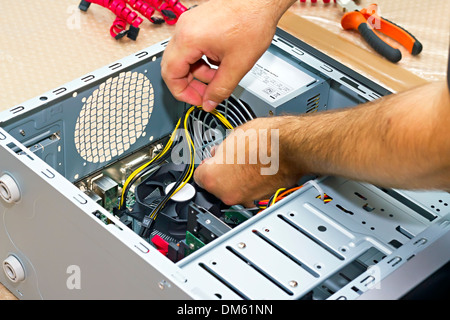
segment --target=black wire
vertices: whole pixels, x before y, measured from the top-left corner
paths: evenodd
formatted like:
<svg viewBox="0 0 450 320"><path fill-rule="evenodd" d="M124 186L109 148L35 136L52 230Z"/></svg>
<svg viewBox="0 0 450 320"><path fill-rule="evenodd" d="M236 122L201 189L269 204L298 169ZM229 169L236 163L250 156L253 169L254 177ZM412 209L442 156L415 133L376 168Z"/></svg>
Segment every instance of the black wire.
<svg viewBox="0 0 450 320"><path fill-rule="evenodd" d="M182 173L178 178L171 190L171 192L166 194L162 200L152 211L148 216L151 218L150 224L141 228L140 232L140 236L144 238L149 236L153 228L157 218L162 209L163 209L168 201L169 201L173 194L183 182L188 175L191 166L187 163ZM191 147L186 136L183 140L190 149ZM185 129L184 125L184 121L180 122L180 129ZM183 114L182 119L184 119L188 110L185 110ZM173 148L179 144L175 144L177 145L171 147L171 149L167 151L167 156ZM192 157L190 160L192 161Z"/></svg>
<svg viewBox="0 0 450 320"><path fill-rule="evenodd" d="M160 166L162 163L166 161L169 155L168 151L167 153L162 156L156 162L151 164L146 168L136 175L130 182L126 188L124 194L124 208L122 209L126 209L126 203L128 194L131 188L135 183L137 181L143 176L156 167Z"/></svg>
<svg viewBox="0 0 450 320"><path fill-rule="evenodd" d="M275 194L273 195L272 195L268 201L267 206L266 208L270 207L272 204L272 202L274 198Z"/></svg>
<svg viewBox="0 0 450 320"><path fill-rule="evenodd" d="M186 164L182 175L179 176L175 184L172 188L170 193L166 194L162 200L152 211L148 216L151 220L148 226L143 226L140 231L140 236L144 238L149 237L159 215L159 214L166 204L170 199L174 193L187 177L190 169L191 164ZM189 108L186 108L181 118L182 120L180 124L180 129L186 129L184 125L184 121ZM192 157L196 157L194 151L189 143L187 137L184 137L184 144L185 142L192 153ZM175 144L170 148L164 156L168 156L168 155L173 148L179 144ZM196 109L192 111L192 115L196 111L201 109ZM194 161L194 158L191 158L190 161ZM132 181L133 183L137 180L133 179ZM130 186L132 185L130 182Z"/></svg>
<svg viewBox="0 0 450 320"><path fill-rule="evenodd" d="M124 204L123 209L119 202L119 206L121 210L126 211L126 202L129 191L136 181L141 177L157 166L161 165L168 157L170 153L170 152L173 148L173 145L160 159L159 158L157 162L151 164L146 168L142 171L137 174L128 184L123 195L123 200ZM181 118L182 119L186 118L186 114L189 109L185 109ZM182 120L179 127L184 128L184 123Z"/></svg>

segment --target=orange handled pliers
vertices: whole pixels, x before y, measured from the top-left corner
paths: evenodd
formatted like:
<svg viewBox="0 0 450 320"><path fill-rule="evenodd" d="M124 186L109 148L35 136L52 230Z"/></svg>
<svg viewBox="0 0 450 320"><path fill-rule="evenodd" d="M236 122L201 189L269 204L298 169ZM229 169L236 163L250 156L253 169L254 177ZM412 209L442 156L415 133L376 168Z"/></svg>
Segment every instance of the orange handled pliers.
<svg viewBox="0 0 450 320"><path fill-rule="evenodd" d="M357 30L370 46L377 52L390 61L395 63L401 60L402 55L400 50L391 46L379 37L375 31L378 31L390 37L398 42L404 47L413 55L418 55L422 50L422 45L410 32L388 20L379 16L377 12L377 4L372 4L366 8L359 7L354 1L348 0L337 0L338 5L343 8L345 13L341 20L342 27L346 30L352 29Z"/></svg>

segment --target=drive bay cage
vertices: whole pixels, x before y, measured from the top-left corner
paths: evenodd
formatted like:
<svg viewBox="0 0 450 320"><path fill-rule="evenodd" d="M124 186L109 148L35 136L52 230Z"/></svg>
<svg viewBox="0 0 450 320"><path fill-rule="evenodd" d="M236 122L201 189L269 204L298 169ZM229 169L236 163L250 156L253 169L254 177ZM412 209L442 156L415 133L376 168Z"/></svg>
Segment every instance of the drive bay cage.
<svg viewBox="0 0 450 320"><path fill-rule="evenodd" d="M194 184L189 184L191 195L183 200L169 199L153 225L146 211L160 205L170 184L184 168L162 156L177 122L190 107L172 98L161 77L160 63L167 41L155 45L12 108L0 114L0 257L3 264L0 281L20 299L87 299L91 298L184 299L355 299L368 297L399 298L449 261L450 196L447 192L426 192L385 189L336 177L315 177L284 199L257 213L239 206L228 207ZM198 152L208 155L218 136L195 136L196 124L200 124L200 131L224 132L223 119L234 128L256 117L308 113L353 106L391 94L387 90L279 29L269 49L245 77L231 97L218 106L216 117L196 108L185 123L193 135ZM160 159L150 170L136 171L153 159ZM403 276L417 272L414 281ZM125 204L121 211L117 209L121 198ZM131 175L135 178L131 187L127 183Z"/></svg>

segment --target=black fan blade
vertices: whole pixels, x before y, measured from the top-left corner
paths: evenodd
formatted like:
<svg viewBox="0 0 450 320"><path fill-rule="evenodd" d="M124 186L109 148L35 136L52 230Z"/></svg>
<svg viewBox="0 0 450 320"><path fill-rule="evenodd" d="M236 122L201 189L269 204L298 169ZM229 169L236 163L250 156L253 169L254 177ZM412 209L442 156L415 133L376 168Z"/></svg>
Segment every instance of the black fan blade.
<svg viewBox="0 0 450 320"><path fill-rule="evenodd" d="M194 184L194 185L196 189L196 195L194 199L194 203L203 208L207 210L217 217L221 217L222 213L221 211L225 206L222 201L212 194L205 190L199 187L198 185Z"/></svg>

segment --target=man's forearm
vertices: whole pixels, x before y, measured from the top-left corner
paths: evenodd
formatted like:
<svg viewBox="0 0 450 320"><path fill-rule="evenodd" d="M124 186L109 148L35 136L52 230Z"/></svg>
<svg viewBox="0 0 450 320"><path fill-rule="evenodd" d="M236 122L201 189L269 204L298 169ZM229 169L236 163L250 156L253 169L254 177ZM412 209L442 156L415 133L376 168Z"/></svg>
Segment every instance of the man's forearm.
<svg viewBox="0 0 450 320"><path fill-rule="evenodd" d="M403 188L423 188L450 189L450 109L449 94L446 86L444 82L430 84L396 95L392 95L358 107L297 117L285 117L282 127L280 128L282 145L280 151L289 155L291 163L295 163L299 172L315 173L325 175L340 175L351 179L367 181L380 186Z"/></svg>

